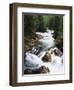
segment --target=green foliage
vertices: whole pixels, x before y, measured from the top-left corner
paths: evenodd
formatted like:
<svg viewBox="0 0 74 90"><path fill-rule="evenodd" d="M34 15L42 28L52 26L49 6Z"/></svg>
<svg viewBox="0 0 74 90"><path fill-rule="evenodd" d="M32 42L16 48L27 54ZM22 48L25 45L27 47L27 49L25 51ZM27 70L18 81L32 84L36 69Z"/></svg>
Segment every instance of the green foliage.
<svg viewBox="0 0 74 90"><path fill-rule="evenodd" d="M45 32L47 27L51 30L54 30L54 38L57 39L63 38L63 16L61 15L24 15L24 35L28 37L35 35L35 33L36 31L41 32Z"/></svg>
<svg viewBox="0 0 74 90"><path fill-rule="evenodd" d="M45 24L43 20L43 18L40 14L38 17L38 26L37 31L40 32L45 32L46 30L44 24Z"/></svg>
<svg viewBox="0 0 74 90"><path fill-rule="evenodd" d="M54 15L56 16L52 16L52 17L49 21L47 27L48 25L49 29L54 30L54 37L55 39L60 38L62 38L63 34L63 16L59 15Z"/></svg>
<svg viewBox="0 0 74 90"><path fill-rule="evenodd" d="M36 27L37 17L38 16L28 15L24 15L24 35L26 36L30 36L28 35L34 34L36 28L34 27Z"/></svg>

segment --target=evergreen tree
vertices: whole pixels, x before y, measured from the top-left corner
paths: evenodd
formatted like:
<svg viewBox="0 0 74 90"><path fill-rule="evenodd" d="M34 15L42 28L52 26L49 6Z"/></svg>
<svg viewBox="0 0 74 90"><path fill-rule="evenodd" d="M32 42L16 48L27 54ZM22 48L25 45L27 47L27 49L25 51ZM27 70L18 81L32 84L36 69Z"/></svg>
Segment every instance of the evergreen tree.
<svg viewBox="0 0 74 90"><path fill-rule="evenodd" d="M55 40L57 38L59 30L60 22L60 18L57 16L55 16L54 23L55 21L54 28L55 32L54 30L54 34Z"/></svg>
<svg viewBox="0 0 74 90"><path fill-rule="evenodd" d="M45 32L46 31L45 28L43 18L43 16L39 15L38 18L38 24L37 31L41 32Z"/></svg>
<svg viewBox="0 0 74 90"><path fill-rule="evenodd" d="M24 34L25 36L29 36L33 34L34 34L35 30L36 22L36 18L38 17L31 15L24 15Z"/></svg>
<svg viewBox="0 0 74 90"><path fill-rule="evenodd" d="M62 16L54 15L56 16L52 16L48 23L48 28L52 30L54 30L54 38L56 39L58 37L59 33L64 32L62 31L63 29L63 24L62 26L63 22L62 20L63 20Z"/></svg>

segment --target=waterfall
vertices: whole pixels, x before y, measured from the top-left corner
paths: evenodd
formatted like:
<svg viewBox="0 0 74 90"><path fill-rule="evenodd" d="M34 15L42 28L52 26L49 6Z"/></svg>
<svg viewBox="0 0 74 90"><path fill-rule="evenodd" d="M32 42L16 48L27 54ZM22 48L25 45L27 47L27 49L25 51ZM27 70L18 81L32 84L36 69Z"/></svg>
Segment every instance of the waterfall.
<svg viewBox="0 0 74 90"><path fill-rule="evenodd" d="M55 45L55 40L54 42L55 38L54 40L53 35L54 31L52 30L47 30L47 32L36 32L36 34L38 38L39 44L36 46L32 47L32 50L29 51L25 53L24 62L24 70L27 69L36 70L42 66L48 67L48 68L50 72L48 73L53 74L63 74L64 72L64 65L62 63L63 58L63 54ZM46 53L50 54L51 58L51 62L43 62L42 59L45 55Z"/></svg>

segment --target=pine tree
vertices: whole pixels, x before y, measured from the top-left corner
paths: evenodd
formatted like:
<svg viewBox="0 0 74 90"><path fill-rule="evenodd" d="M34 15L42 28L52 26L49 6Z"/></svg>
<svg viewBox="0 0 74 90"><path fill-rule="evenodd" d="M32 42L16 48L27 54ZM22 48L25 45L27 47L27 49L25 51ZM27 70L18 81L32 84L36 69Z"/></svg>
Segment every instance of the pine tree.
<svg viewBox="0 0 74 90"><path fill-rule="evenodd" d="M46 31L45 28L43 18L43 16L39 15L38 16L38 26L37 31L41 32L45 32Z"/></svg>

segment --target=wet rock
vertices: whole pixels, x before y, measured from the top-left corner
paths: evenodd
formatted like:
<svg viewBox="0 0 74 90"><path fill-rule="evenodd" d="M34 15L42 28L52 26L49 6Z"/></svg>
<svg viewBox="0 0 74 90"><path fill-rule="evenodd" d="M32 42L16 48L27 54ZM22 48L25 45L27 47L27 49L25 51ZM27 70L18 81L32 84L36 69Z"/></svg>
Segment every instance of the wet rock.
<svg viewBox="0 0 74 90"><path fill-rule="evenodd" d="M56 56L60 56L60 58L63 54L63 52L59 49L56 47L54 47L54 53Z"/></svg>
<svg viewBox="0 0 74 90"><path fill-rule="evenodd" d="M24 50L25 52L29 51L35 46L38 44L38 38L36 37L31 38L33 37L25 37L24 40Z"/></svg>
<svg viewBox="0 0 74 90"><path fill-rule="evenodd" d="M56 46L62 53L63 51L63 39L58 39L60 40L56 40Z"/></svg>
<svg viewBox="0 0 74 90"><path fill-rule="evenodd" d="M47 62L51 62L51 56L48 52L43 56L42 61Z"/></svg>
<svg viewBox="0 0 74 90"><path fill-rule="evenodd" d="M43 74L46 73L50 72L49 68L44 66L41 66L38 70L38 72Z"/></svg>
<svg viewBox="0 0 74 90"><path fill-rule="evenodd" d="M26 69L25 71L24 69L24 74L32 74L32 70L30 69Z"/></svg>
<svg viewBox="0 0 74 90"><path fill-rule="evenodd" d="M24 74L44 74L50 72L49 68L44 66L42 66L38 69L32 69L34 70L28 69L24 70Z"/></svg>

